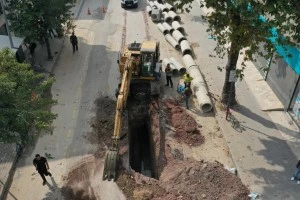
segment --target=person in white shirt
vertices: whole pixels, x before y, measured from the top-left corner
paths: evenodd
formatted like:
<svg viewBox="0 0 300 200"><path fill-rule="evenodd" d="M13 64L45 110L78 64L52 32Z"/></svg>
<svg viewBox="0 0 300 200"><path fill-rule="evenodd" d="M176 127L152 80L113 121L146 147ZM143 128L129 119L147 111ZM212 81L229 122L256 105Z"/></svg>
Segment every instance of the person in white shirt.
<svg viewBox="0 0 300 200"><path fill-rule="evenodd" d="M156 64L155 71L156 79L159 80L161 76L162 68L162 60L159 60Z"/></svg>

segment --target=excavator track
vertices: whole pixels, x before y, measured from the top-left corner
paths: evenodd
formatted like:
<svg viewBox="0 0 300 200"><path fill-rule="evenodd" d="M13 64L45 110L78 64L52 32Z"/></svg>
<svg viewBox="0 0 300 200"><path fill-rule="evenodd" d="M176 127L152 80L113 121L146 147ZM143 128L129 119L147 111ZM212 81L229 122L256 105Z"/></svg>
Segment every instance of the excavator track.
<svg viewBox="0 0 300 200"><path fill-rule="evenodd" d="M105 157L105 161L103 175L102 179L105 180L116 180L117 176L118 167L119 157L119 152L116 150L108 150Z"/></svg>

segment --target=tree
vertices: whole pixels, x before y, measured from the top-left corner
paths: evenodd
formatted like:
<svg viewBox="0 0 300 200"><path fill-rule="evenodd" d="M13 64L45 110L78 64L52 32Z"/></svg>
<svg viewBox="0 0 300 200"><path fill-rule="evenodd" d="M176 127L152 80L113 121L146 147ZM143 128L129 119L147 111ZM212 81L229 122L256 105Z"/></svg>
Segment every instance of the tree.
<svg viewBox="0 0 300 200"><path fill-rule="evenodd" d="M275 45L296 45L295 41L299 41L300 37L300 29L299 22L300 16L298 11L300 7L297 3L297 0L211 0L200 0L200 7L206 7L212 10L208 15L202 16L208 23L208 31L214 36L217 43L215 49L215 53L222 58L227 54L228 60L226 67L225 81L222 93L222 102L227 104L230 90L229 75L231 70L236 70L237 76L241 78L244 76L243 71L246 67L243 61L241 69L236 69L238 58L240 54L244 54L244 61L255 60L253 55L257 54L267 59L271 58L275 50ZM183 0L179 1L171 0L180 8L188 12L191 7L192 0ZM232 92L232 100L231 105L236 103L235 94L235 87L233 83Z"/></svg>
<svg viewBox="0 0 300 200"><path fill-rule="evenodd" d="M55 105L55 101L47 98L46 91L49 91L55 79L51 78L45 79L44 75L35 73L28 64L18 63L13 53L10 50L6 49L0 52L0 127L0 142L21 142L25 145L28 141L29 131L34 130L49 129L52 122L57 116L47 109L47 106Z"/></svg>
<svg viewBox="0 0 300 200"><path fill-rule="evenodd" d="M6 9L8 12L8 18L11 24L11 29L18 35L25 37L25 41L29 43L39 40L44 39L46 44L49 59L52 59L52 55L50 46L49 41L49 30L54 29L60 32L62 31L62 25L66 23L70 18L71 14L70 9L72 0L20 0L7 0L7 4Z"/></svg>

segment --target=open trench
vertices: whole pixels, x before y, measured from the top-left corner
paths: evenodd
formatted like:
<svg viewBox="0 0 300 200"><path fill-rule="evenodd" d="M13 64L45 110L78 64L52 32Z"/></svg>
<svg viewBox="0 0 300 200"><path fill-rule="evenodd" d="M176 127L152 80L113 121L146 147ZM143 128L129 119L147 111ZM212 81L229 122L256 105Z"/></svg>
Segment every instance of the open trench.
<svg viewBox="0 0 300 200"><path fill-rule="evenodd" d="M151 116L149 111L150 105L152 98L150 94L150 84L146 82L142 83L131 83L130 94L127 105L128 109L128 124L129 132L128 136L129 142L129 163L131 167L134 171L138 172L148 177L157 178L155 151L153 139L153 133L152 128L151 122L152 124Z"/></svg>

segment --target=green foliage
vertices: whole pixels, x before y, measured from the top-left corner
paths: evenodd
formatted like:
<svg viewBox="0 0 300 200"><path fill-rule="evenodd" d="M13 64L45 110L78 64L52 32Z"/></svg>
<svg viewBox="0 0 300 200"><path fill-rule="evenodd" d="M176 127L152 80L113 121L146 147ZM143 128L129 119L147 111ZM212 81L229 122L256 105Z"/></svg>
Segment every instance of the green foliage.
<svg viewBox="0 0 300 200"><path fill-rule="evenodd" d="M46 93L51 87L54 82L53 78L45 79L44 75L35 73L28 64L18 63L15 58L14 54L7 49L0 52L0 142L19 142L26 143L28 139L28 134L30 130L34 130L49 129L52 122L56 117L56 115L47 110L47 106L55 105L55 101L47 98Z"/></svg>
<svg viewBox="0 0 300 200"><path fill-rule="evenodd" d="M72 0L20 0L6 0L7 4L6 9L8 12L8 18L11 24L12 30L18 35L25 37L25 41L30 42L38 40L49 37L48 32L49 29L54 29L58 30L58 31L62 29L62 24L64 24L69 20L71 15L70 11Z"/></svg>

